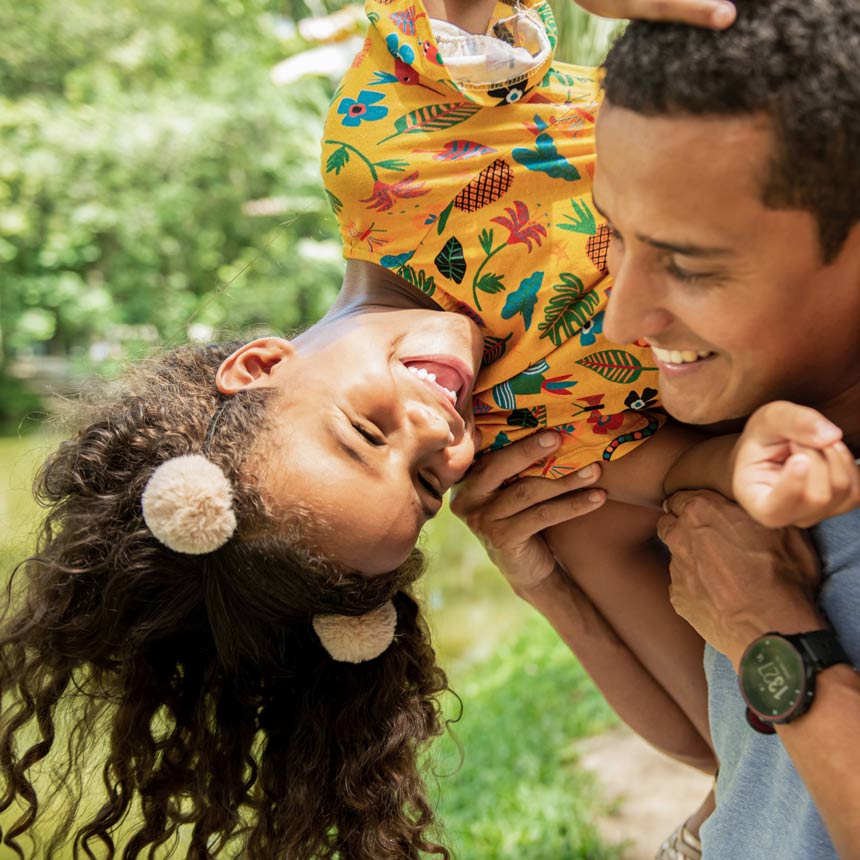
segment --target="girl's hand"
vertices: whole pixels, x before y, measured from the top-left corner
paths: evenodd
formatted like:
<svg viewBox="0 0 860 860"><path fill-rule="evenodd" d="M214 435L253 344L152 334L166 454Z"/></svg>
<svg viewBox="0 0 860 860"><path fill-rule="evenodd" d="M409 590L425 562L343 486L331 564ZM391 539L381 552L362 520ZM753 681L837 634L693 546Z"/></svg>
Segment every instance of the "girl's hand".
<svg viewBox="0 0 860 860"><path fill-rule="evenodd" d="M640 19L681 23L718 30L725 29L735 21L736 11L734 5L726 0L576 0L578 6L600 17Z"/></svg>
<svg viewBox="0 0 860 860"><path fill-rule="evenodd" d="M733 492L738 502L760 523L773 527L792 525L808 527L832 516L851 510L860 504L860 472L850 451L841 439L842 431L813 409L778 400L761 407L750 418L736 445L733 475Z"/></svg>
<svg viewBox="0 0 860 860"><path fill-rule="evenodd" d="M556 565L554 556L540 533L545 529L594 510L604 503L607 494L602 490L582 491L600 477L600 467L596 464L559 479L527 477L505 484L527 467L553 453L561 442L560 434L544 432L483 456L470 470L462 481L453 488L450 507L453 512L466 523L483 544L490 558L500 569L516 592L521 592L533 588L554 572Z"/></svg>

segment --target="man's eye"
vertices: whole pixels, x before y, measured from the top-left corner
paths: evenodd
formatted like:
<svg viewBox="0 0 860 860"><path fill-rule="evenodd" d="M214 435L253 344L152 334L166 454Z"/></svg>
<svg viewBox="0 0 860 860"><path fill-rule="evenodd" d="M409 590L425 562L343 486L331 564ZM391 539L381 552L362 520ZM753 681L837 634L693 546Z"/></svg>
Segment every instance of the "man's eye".
<svg viewBox="0 0 860 860"><path fill-rule="evenodd" d="M442 498L442 493L438 490L434 484L423 475L419 473L418 478L420 484L434 499L441 500Z"/></svg>
<svg viewBox="0 0 860 860"><path fill-rule="evenodd" d="M695 283L711 277L710 273L690 272L680 267L675 262L670 260L666 266L668 272L670 276L683 283Z"/></svg>
<svg viewBox="0 0 860 860"><path fill-rule="evenodd" d="M375 447L379 447L384 445L384 440L379 435L359 424L354 423L352 426L367 442Z"/></svg>

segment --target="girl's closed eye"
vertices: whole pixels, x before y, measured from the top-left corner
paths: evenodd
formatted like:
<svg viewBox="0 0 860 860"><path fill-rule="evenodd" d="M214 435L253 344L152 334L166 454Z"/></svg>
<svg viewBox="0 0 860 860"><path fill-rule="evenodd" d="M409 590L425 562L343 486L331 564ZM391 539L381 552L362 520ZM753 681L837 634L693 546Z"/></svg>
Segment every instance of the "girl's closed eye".
<svg viewBox="0 0 860 860"><path fill-rule="evenodd" d="M375 447L380 447L385 444L384 439L381 438L380 434L360 424L353 422L352 426L367 443Z"/></svg>
<svg viewBox="0 0 860 860"><path fill-rule="evenodd" d="M443 497L443 494L439 488L429 479L423 473L418 473L418 480L422 487L436 500L441 501Z"/></svg>

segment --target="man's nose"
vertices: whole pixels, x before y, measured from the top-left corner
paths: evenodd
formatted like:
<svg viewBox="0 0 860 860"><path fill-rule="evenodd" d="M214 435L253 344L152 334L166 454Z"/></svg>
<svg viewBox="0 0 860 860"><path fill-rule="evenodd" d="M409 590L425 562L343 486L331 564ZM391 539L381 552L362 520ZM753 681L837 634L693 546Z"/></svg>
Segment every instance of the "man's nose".
<svg viewBox="0 0 860 860"><path fill-rule="evenodd" d="M665 296L655 274L639 263L626 257L619 267L612 271L614 281L605 312L603 328L604 335L610 340L619 344L628 344L643 338L653 337L665 329L671 322L671 314L665 307Z"/></svg>

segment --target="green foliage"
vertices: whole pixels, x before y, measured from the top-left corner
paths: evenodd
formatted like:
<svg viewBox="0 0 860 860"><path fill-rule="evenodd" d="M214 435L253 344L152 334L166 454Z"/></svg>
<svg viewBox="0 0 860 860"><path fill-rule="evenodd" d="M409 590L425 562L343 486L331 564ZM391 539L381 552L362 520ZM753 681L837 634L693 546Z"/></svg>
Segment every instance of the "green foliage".
<svg viewBox="0 0 860 860"><path fill-rule="evenodd" d="M499 647L492 656L452 679L454 688L463 700L462 719L452 725L454 738L444 737L435 744L434 771L439 776L440 812L457 856L466 860L606 860L620 856L617 850L602 845L591 822L595 810L592 778L576 770L572 742L613 725L614 716L572 655L546 622L534 616L515 637ZM460 707L452 703L450 717L456 719Z"/></svg>
<svg viewBox="0 0 860 860"><path fill-rule="evenodd" d="M558 29L558 41L555 53L555 59L560 62L594 66L600 63L614 34L622 28L624 24L615 20L598 18L589 14L570 0L549 0Z"/></svg>
<svg viewBox="0 0 860 860"><path fill-rule="evenodd" d="M277 332L304 326L323 312L339 288L342 267L335 225L321 190L318 141L332 85L323 78L308 78L298 87L278 89L269 80L270 67L283 54L269 15L270 0L196 0L192 2L91 0L67 4L54 0L1 5L0 24L5 44L0 72L0 286L0 383L20 356L46 354L76 359L101 343L103 354L124 353L156 340L183 341L192 320L216 331L254 327ZM3 384L0 391L0 411L13 412Z"/></svg>

